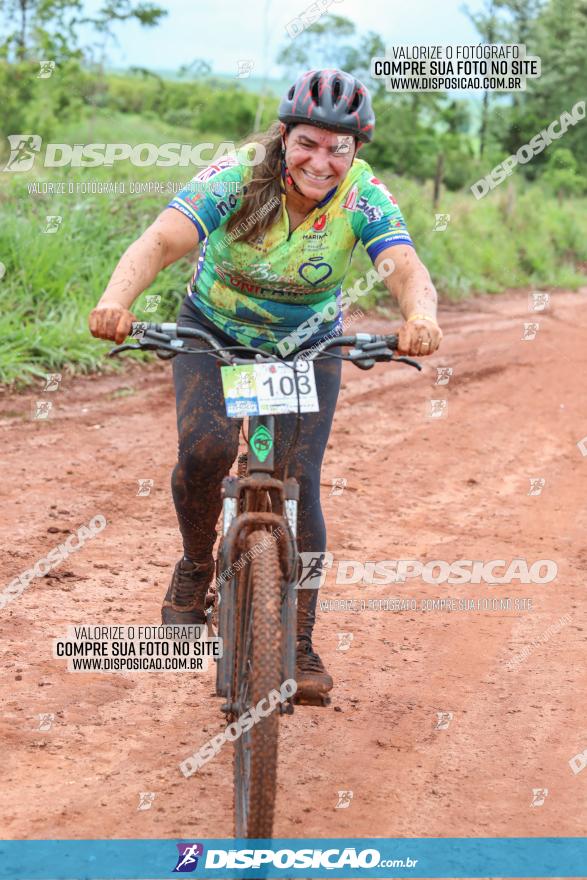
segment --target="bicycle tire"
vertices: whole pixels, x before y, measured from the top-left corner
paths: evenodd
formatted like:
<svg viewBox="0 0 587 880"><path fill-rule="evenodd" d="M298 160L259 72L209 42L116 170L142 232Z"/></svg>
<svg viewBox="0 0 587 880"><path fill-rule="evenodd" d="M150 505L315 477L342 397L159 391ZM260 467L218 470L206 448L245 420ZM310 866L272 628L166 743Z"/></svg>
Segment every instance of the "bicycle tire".
<svg viewBox="0 0 587 880"><path fill-rule="evenodd" d="M242 580L239 584L237 645L235 660L235 694L239 715L255 706L273 690L279 690L282 683L281 574L277 544L264 529L249 533L247 540L247 550L257 549L241 573ZM270 714L260 720L234 741L234 762L235 838L268 838L272 836L275 800L278 750L279 710L277 706Z"/></svg>

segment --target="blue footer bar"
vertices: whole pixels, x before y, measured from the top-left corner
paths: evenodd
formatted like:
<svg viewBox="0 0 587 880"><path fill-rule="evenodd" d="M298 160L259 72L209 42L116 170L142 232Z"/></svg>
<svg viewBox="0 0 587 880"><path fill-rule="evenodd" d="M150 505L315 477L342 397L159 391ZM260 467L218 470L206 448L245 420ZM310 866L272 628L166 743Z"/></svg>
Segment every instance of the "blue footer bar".
<svg viewBox="0 0 587 880"><path fill-rule="evenodd" d="M237 840L233 839L133 840L22 840L0 841L0 878L7 880L157 880L187 875L197 878L218 878L224 880L235 878L352 878L470 878L585 878L587 874L587 837L541 838L394 838Z"/></svg>

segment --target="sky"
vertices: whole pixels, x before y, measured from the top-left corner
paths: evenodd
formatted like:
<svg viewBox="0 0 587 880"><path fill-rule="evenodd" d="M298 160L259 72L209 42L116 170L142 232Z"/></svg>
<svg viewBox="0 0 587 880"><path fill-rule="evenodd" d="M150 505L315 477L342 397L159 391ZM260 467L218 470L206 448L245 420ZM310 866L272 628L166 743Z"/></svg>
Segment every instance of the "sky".
<svg viewBox="0 0 587 880"><path fill-rule="evenodd" d="M149 29L130 22L116 27L119 45L113 44L108 48L108 64L112 67L126 68L132 65L161 70L173 70L198 58L210 61L214 73L237 74L238 60L251 60L254 64L251 75L282 78L282 71L274 62L280 48L291 40L284 26L295 18L300 18L313 5L305 0L175 0L159 0L159 5L168 10L168 14L155 28ZM344 16L354 22L359 32L375 31L382 36L386 45L406 43L427 45L468 43L475 44L479 42L475 29L464 13L462 0L413 0L409 3L401 3L390 0L331 0L327 12ZM473 11L481 8L483 0L469 0L468 5ZM88 10L99 5L99 0L91 0L85 5Z"/></svg>

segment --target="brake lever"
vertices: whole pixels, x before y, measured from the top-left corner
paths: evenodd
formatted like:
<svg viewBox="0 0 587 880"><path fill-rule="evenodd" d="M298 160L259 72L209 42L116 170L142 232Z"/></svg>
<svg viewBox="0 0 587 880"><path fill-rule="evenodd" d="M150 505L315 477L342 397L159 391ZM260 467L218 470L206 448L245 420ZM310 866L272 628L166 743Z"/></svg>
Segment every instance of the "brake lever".
<svg viewBox="0 0 587 880"><path fill-rule="evenodd" d="M108 357L113 357L117 355L121 352L128 350L138 350L143 347L139 344L133 344L126 343L115 347L108 352Z"/></svg>
<svg viewBox="0 0 587 880"><path fill-rule="evenodd" d="M376 362L400 362L411 366L421 371L422 367L418 362L405 356L395 356L395 349L389 348L389 341L396 337L387 337L387 345L379 341L371 343L367 343L358 348L354 348L349 351L349 360L362 370L367 370L372 368Z"/></svg>
<svg viewBox="0 0 587 880"><path fill-rule="evenodd" d="M376 359L379 361L392 362L401 362L414 367L420 371L422 370L422 366L417 362L404 356L395 357L391 352L389 357L384 357L380 356ZM370 369L374 366L376 362L373 358L362 360L356 360L352 361L358 368L365 370Z"/></svg>
<svg viewBox="0 0 587 880"><path fill-rule="evenodd" d="M150 342L148 338L143 338L136 344L132 344L126 343L111 350L108 354L109 357L115 356L122 351L131 350L154 351L158 357L162 355L162 359L170 359L174 357L183 346L183 341L174 339L175 345L171 344L166 345L162 342L156 341Z"/></svg>
<svg viewBox="0 0 587 880"><path fill-rule="evenodd" d="M404 363L416 368L420 371L423 369L420 363L410 358L403 356L393 357L392 360Z"/></svg>

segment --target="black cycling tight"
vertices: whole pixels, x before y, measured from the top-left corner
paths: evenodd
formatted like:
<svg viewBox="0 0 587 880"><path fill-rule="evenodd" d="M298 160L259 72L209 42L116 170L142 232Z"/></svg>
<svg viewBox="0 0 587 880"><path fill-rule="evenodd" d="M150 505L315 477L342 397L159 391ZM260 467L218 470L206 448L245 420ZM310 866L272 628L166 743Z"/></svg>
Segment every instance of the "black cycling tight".
<svg viewBox="0 0 587 880"><path fill-rule="evenodd" d="M219 365L213 355L179 355L172 361L176 400L179 444L178 461L172 473L172 492L186 556L194 562L205 563L210 560L216 536L215 528L221 509L221 485L223 477L227 475L237 455L240 421L226 416ZM340 386L341 361L334 357L314 362L320 412L303 413L300 434L297 445L289 460L289 474L298 480L300 487L300 501L298 509L298 548L300 552L308 551L322 553L326 548L326 530L320 502L320 472ZM275 458L277 478L283 479L283 457L295 427L296 415L289 414L276 417ZM178 318L178 324L210 329L210 323L188 303L184 302ZM233 340L215 328L214 335L226 345L235 344ZM190 346L206 348L210 346L190 339Z"/></svg>

